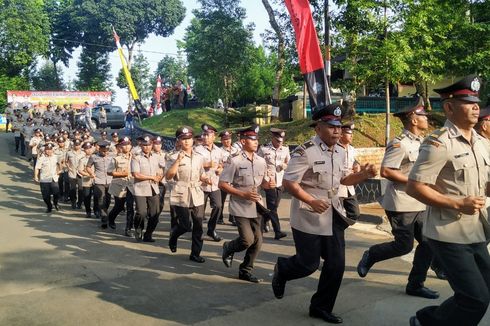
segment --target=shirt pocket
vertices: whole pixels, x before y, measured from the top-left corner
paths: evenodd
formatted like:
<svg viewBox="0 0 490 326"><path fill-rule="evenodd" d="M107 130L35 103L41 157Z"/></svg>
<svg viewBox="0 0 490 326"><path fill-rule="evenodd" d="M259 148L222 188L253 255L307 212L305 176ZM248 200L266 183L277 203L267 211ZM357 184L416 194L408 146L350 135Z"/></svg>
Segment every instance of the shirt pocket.
<svg viewBox="0 0 490 326"><path fill-rule="evenodd" d="M238 174L237 180L236 180L238 185L243 186L249 186L253 185L253 179L252 172L248 169L239 169L237 174Z"/></svg>
<svg viewBox="0 0 490 326"><path fill-rule="evenodd" d="M326 185L329 181L329 172L327 169L327 165L325 164L314 164L312 169L314 173L318 183ZM330 178L332 177L330 174ZM330 182L331 184L331 179Z"/></svg>
<svg viewBox="0 0 490 326"><path fill-rule="evenodd" d="M454 159L452 162L454 170L454 182L457 184L462 185L466 185L471 184L471 176L470 172L474 170L475 164L474 162L467 159Z"/></svg>

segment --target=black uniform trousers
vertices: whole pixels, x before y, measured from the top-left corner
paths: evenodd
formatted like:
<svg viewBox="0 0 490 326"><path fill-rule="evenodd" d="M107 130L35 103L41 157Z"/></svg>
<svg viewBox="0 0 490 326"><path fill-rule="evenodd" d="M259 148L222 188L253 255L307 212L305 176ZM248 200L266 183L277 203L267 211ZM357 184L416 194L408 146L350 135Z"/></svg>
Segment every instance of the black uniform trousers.
<svg viewBox="0 0 490 326"><path fill-rule="evenodd" d="M164 206L164 200L166 192L166 188L165 185L161 184L159 186L160 193L159 196L159 200L160 206L159 204L160 214L163 210Z"/></svg>
<svg viewBox="0 0 490 326"><path fill-rule="evenodd" d="M107 224L108 209L110 205L111 201L111 196L109 193L109 185L95 184L94 187L94 211L96 216L100 217L102 226Z"/></svg>
<svg viewBox="0 0 490 326"><path fill-rule="evenodd" d="M219 218L218 219L219 221L223 221L224 220L223 215L226 199L228 195L228 193L222 190L220 190L221 196L221 205L222 207ZM234 218L230 213L228 219L228 220L230 223L234 223Z"/></svg>
<svg viewBox="0 0 490 326"><path fill-rule="evenodd" d="M412 269L409 275L408 281L408 285L417 288L422 287L426 279L428 269L432 260L432 252L427 242L423 237L422 232L423 220L426 215L425 211L417 212L400 212L386 211L387 215L392 227L392 232L394 236L394 241L378 244L370 247L369 252L370 261L374 263L407 254L411 252L413 248L415 238L419 243L415 251Z"/></svg>
<svg viewBox="0 0 490 326"><path fill-rule="evenodd" d="M191 255L199 256L203 246L203 242L202 238L203 232L203 227L204 205L201 205L196 207L190 207L174 206L176 217L177 215L177 223L172 229L172 236L176 238L180 237L184 233L192 231L192 236Z"/></svg>
<svg viewBox="0 0 490 326"><path fill-rule="evenodd" d="M463 244L449 243L428 239L428 243L437 259L441 264L447 276L448 281L454 292L454 296L449 298L439 306L429 306L418 311L417 318L422 325L439 326L476 326L484 316L490 301L490 258L486 243Z"/></svg>
<svg viewBox="0 0 490 326"><path fill-rule="evenodd" d="M282 231L281 230L279 219L277 212L278 207L280 202L283 189L282 187L278 187L273 189L265 189L266 199L266 203L267 207L271 212L273 214L267 214L267 216L270 216L270 220L274 231L276 234ZM268 222L264 217L264 226Z"/></svg>
<svg viewBox="0 0 490 326"><path fill-rule="evenodd" d="M209 220L208 221L208 228L207 232L209 233L213 233L216 229L216 225L219 217L220 217L222 209L221 197L221 193L220 190L218 190L210 192L204 192L204 212L209 198L211 208L212 208Z"/></svg>
<svg viewBox="0 0 490 326"><path fill-rule="evenodd" d="M88 186L83 186L83 201L86 214L91 214L91 201L93 193L93 186L87 187Z"/></svg>
<svg viewBox="0 0 490 326"><path fill-rule="evenodd" d="M52 210L54 204L56 206L58 205L58 201L59 193L58 183L54 181L51 182L40 182L40 188L42 196L43 201L46 203L47 207L48 210ZM51 201L51 196L53 197L53 201Z"/></svg>
<svg viewBox="0 0 490 326"><path fill-rule="evenodd" d="M81 207L83 200L83 192L82 181L80 177L76 177L78 178L69 178L69 183L70 195L69 195L72 207Z"/></svg>
<svg viewBox="0 0 490 326"><path fill-rule="evenodd" d="M134 222L135 212L134 208L135 202L135 198L133 194L128 190L126 194L126 225L125 229L127 230L131 230L134 226Z"/></svg>
<svg viewBox="0 0 490 326"><path fill-rule="evenodd" d="M160 212L160 203L159 194L156 194L154 190L152 190L152 196L135 196L136 210L137 212L134 219L134 228L144 229L145 218L148 218L148 221L144 237L150 239L157 225Z"/></svg>
<svg viewBox="0 0 490 326"><path fill-rule="evenodd" d="M62 172L59 176L58 184L59 186L59 197L66 201L68 199L70 191L70 183L68 175L68 174L67 170L66 172Z"/></svg>
<svg viewBox="0 0 490 326"><path fill-rule="evenodd" d="M229 249L234 253L246 250L245 256L243 261L239 268L240 272L250 274L253 269L254 262L260 251L262 245L263 237L262 238L261 221L262 217L249 218L245 217L234 216L239 235L239 237L229 242Z"/></svg>
<svg viewBox="0 0 490 326"><path fill-rule="evenodd" d="M318 269L321 257L325 261L322 268L316 293L311 297L311 307L324 310L328 312L332 312L340 286L342 281L345 268L345 246L344 231L347 225L338 214L334 209L331 236L309 234L292 228L296 251L296 255L288 258L283 257L279 257L277 261L279 277L287 281L305 277L310 275Z"/></svg>
<svg viewBox="0 0 490 326"><path fill-rule="evenodd" d="M21 134L19 139L21 152L21 156L26 156L26 149L25 142L25 138L23 134ZM17 150L17 142L16 144L16 152ZM16 138L16 143L17 141L17 136Z"/></svg>

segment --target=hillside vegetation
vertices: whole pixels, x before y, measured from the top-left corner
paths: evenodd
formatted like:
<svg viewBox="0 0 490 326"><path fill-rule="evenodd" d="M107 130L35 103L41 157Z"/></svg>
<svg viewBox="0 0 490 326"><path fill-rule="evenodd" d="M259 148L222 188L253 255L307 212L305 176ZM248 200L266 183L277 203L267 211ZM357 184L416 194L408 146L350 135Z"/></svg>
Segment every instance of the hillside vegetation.
<svg viewBox="0 0 490 326"><path fill-rule="evenodd" d="M202 109L182 110L175 110L170 112L166 112L161 115L146 119L143 123L143 127L159 134L173 137L177 128L184 125L190 126L194 129L195 133L199 133L201 124L207 123L215 127L220 131L224 129L225 119L225 115L222 111L209 108L200 108ZM384 146L385 130L385 114L365 114L356 116L355 120L354 143L354 147L377 147ZM310 120L306 119L288 122L281 122L260 126L260 142L264 143L270 140L270 127L281 128L287 130L285 144L300 144L311 138L314 134L313 128L309 127ZM430 128L428 132L434 129L439 128L443 125L444 119L442 112L432 112L429 117ZM392 138L400 133L403 128L398 118L391 116L390 123L390 138ZM229 129L233 131L238 130L243 127L239 124L233 124Z"/></svg>

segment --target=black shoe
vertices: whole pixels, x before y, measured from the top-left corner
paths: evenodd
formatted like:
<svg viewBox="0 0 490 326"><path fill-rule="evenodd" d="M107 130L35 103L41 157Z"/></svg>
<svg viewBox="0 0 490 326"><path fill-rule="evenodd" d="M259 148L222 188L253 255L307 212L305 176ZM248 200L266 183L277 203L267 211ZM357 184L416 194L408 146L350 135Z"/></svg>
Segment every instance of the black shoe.
<svg viewBox="0 0 490 326"><path fill-rule="evenodd" d="M86 218L91 218L92 217L90 212L87 212L86 214Z"/></svg>
<svg viewBox="0 0 490 326"><path fill-rule="evenodd" d="M111 229L115 230L116 229L116 225L115 222L109 222L109 224L108 224Z"/></svg>
<svg viewBox="0 0 490 326"><path fill-rule="evenodd" d="M169 247L172 253L175 253L177 250L177 237L174 236L174 232L172 232L170 233L169 242Z"/></svg>
<svg viewBox="0 0 490 326"><path fill-rule="evenodd" d="M222 259L226 267L230 268L232 264L234 253L232 252L231 251L229 247L229 242L224 242L223 246Z"/></svg>
<svg viewBox="0 0 490 326"><path fill-rule="evenodd" d="M55 204L54 207L56 211L60 211L60 207L59 209L58 204Z"/></svg>
<svg viewBox="0 0 490 326"><path fill-rule="evenodd" d="M254 283L259 283L263 280L257 278L257 277L247 272L239 272L239 279L242 280Z"/></svg>
<svg viewBox="0 0 490 326"><path fill-rule="evenodd" d="M286 233L279 231L281 232L276 232L275 235L274 239L276 240L280 240L282 238L286 237L287 235Z"/></svg>
<svg viewBox="0 0 490 326"><path fill-rule="evenodd" d="M76 208L79 209L81 209L82 205L83 204L77 204Z"/></svg>
<svg viewBox="0 0 490 326"><path fill-rule="evenodd" d="M217 220L217 224L222 225L224 225L225 224L223 220L222 219L218 219L220 220Z"/></svg>
<svg viewBox="0 0 490 326"><path fill-rule="evenodd" d="M76 204L72 204L71 207L71 209L76 209Z"/></svg>
<svg viewBox="0 0 490 326"><path fill-rule="evenodd" d="M199 263L204 263L205 261L205 259L204 258L200 256L190 255L189 259L192 261Z"/></svg>
<svg viewBox="0 0 490 326"><path fill-rule="evenodd" d="M373 264L370 260L369 257L369 250L366 250L363 254L363 255L357 267L357 271L360 277L364 278L368 273Z"/></svg>
<svg viewBox="0 0 490 326"><path fill-rule="evenodd" d="M106 224L101 224L101 228L103 229L107 229L108 225Z"/></svg>
<svg viewBox="0 0 490 326"><path fill-rule="evenodd" d="M286 281L280 277L278 270L278 267L277 262L274 268L274 272L272 280L272 287L274 295L277 299L279 299L283 298L285 290Z"/></svg>
<svg viewBox="0 0 490 326"><path fill-rule="evenodd" d="M156 241L151 237L143 237L143 242L149 242L151 243Z"/></svg>
<svg viewBox="0 0 490 326"><path fill-rule="evenodd" d="M413 296L415 296L430 299L435 299L439 298L439 293L436 291L434 291L422 286L422 287L415 288L407 286L406 289L406 294Z"/></svg>
<svg viewBox="0 0 490 326"><path fill-rule="evenodd" d="M142 240L143 234L143 229L139 228L135 228L134 236L135 236L136 241L138 241L138 242Z"/></svg>
<svg viewBox="0 0 490 326"><path fill-rule="evenodd" d="M219 242L223 239L222 238L218 236L218 235L215 231L211 232L209 232L208 230L207 235L213 239L213 241L218 242Z"/></svg>
<svg viewBox="0 0 490 326"><path fill-rule="evenodd" d="M52 212L52 208L48 208L45 212L47 213L51 213Z"/></svg>
<svg viewBox="0 0 490 326"><path fill-rule="evenodd" d="M330 312L318 308L314 308L310 307L309 312L309 316L313 318L317 318L322 319L328 323L338 324L343 323L343 319L340 317Z"/></svg>
<svg viewBox="0 0 490 326"><path fill-rule="evenodd" d="M416 316L412 316L409 321L410 325L411 326L421 326L421 324Z"/></svg>
<svg viewBox="0 0 490 326"><path fill-rule="evenodd" d="M124 233L124 235L128 237L132 237L133 235L133 234L132 230L130 230L126 229Z"/></svg>

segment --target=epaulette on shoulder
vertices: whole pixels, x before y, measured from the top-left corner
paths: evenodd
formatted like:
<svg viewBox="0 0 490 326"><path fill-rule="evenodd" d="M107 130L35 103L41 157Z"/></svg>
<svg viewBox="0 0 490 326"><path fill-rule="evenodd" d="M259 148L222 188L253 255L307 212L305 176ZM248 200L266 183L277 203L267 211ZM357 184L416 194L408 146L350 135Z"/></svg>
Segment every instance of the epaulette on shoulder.
<svg viewBox="0 0 490 326"><path fill-rule="evenodd" d="M239 155L240 153L240 151L237 151L237 152L230 154L229 158L230 157L235 157Z"/></svg>
<svg viewBox="0 0 490 326"><path fill-rule="evenodd" d="M407 135L403 133L395 137L395 139L400 140L404 139L406 136Z"/></svg>
<svg viewBox="0 0 490 326"><path fill-rule="evenodd" d="M442 128L435 130L429 135L430 138L437 139L445 133L447 132L447 128L446 127L442 127Z"/></svg>
<svg viewBox="0 0 490 326"><path fill-rule="evenodd" d="M315 145L314 144L314 143L310 140L306 142L301 145L304 149L307 149Z"/></svg>

